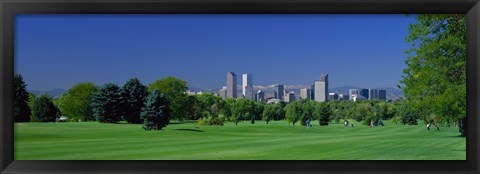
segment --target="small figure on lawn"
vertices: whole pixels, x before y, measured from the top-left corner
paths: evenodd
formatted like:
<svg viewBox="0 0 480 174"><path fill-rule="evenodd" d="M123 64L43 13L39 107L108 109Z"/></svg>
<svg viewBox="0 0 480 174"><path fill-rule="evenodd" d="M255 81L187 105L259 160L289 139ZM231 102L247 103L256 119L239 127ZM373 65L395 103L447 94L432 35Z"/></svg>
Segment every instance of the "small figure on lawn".
<svg viewBox="0 0 480 174"><path fill-rule="evenodd" d="M381 120L378 121L378 126L384 126L383 121Z"/></svg>
<svg viewBox="0 0 480 174"><path fill-rule="evenodd" d="M347 127L348 127L348 123L349 125L348 120L345 120L344 122L344 126Z"/></svg>
<svg viewBox="0 0 480 174"><path fill-rule="evenodd" d="M311 127L310 123L310 119L308 118L307 117L306 124L307 128L310 128Z"/></svg>
<svg viewBox="0 0 480 174"><path fill-rule="evenodd" d="M370 123L370 127L373 128L374 126L374 124L373 119Z"/></svg>
<svg viewBox="0 0 480 174"><path fill-rule="evenodd" d="M430 128L431 124L429 122L426 127L429 132L430 130Z"/></svg>

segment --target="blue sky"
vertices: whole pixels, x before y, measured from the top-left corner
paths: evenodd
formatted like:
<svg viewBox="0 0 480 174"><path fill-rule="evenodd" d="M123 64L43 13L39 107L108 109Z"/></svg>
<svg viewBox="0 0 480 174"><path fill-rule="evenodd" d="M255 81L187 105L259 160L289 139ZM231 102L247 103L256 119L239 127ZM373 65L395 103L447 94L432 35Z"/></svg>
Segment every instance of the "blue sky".
<svg viewBox="0 0 480 174"><path fill-rule="evenodd" d="M383 87L395 87L400 79L406 57L403 52L410 47L404 40L408 33L407 25L415 22L414 16L396 15L167 15L37 15L17 15L15 30L15 71L22 74L28 85L27 89L46 90L57 88L68 89L80 82L92 82L99 85L110 82L122 85L130 78L138 77L145 85L167 76L173 76L186 80L188 86L207 89L220 88L225 85L226 73L230 71L236 72L239 85L243 73L253 74L253 84L265 86L276 83L291 85L309 85L323 73L329 73L330 87L350 85L368 88Z"/></svg>

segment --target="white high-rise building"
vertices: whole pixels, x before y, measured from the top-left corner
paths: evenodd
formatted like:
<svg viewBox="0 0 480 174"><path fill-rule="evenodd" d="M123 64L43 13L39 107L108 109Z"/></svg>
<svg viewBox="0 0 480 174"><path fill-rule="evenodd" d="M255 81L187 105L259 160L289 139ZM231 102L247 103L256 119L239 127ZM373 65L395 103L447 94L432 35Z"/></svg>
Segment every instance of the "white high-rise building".
<svg viewBox="0 0 480 174"><path fill-rule="evenodd" d="M252 75L250 74L243 74L242 77L242 93L245 98L248 99L254 100L254 94L253 90Z"/></svg>
<svg viewBox="0 0 480 174"><path fill-rule="evenodd" d="M320 79L319 81L315 81L314 84L314 95L315 101L322 102L328 101L328 74L321 74Z"/></svg>

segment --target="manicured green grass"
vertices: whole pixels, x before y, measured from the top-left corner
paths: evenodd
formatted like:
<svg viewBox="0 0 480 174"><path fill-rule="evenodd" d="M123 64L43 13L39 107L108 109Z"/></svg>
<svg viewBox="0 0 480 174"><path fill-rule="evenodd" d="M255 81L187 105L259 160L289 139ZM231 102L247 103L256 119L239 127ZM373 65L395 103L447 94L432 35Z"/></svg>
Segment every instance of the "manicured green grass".
<svg viewBox="0 0 480 174"><path fill-rule="evenodd" d="M268 124L259 120L253 125L248 122L242 122L237 126L229 122L224 126L199 126L195 123L171 124L162 131L144 131L140 125L124 124L103 124L94 122L72 123L15 123L15 160L22 160L116 160L224 160L316 160L324 159L333 160L466 160L466 139L458 136L458 127L443 127L441 131L427 131L424 125L412 126L396 125L386 120L385 127L370 128L354 122L355 127L344 128L342 124L334 124L324 127L320 127L317 122L313 122L313 128L308 129L304 126L296 125L289 125L284 121L276 121Z"/></svg>

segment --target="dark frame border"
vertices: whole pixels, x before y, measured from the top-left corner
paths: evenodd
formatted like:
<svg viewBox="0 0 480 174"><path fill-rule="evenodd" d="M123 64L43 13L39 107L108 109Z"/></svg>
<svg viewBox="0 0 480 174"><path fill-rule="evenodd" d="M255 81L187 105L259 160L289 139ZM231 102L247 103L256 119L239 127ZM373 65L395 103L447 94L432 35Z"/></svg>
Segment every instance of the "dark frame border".
<svg viewBox="0 0 480 174"><path fill-rule="evenodd" d="M0 24L1 28L0 39L0 116L0 173L7 173L153 173L219 173L233 173L252 172L261 173L373 173L475 173L479 172L479 130L480 124L479 117L479 95L480 89L478 84L480 72L479 66L480 50L480 5L479 0L298 0L192 0L97 0L44 0L40 1L28 0L0 0ZM78 14L198 14L202 13L209 14L310 14L314 13L325 14L393 14L416 13L420 14L431 13L462 13L467 15L467 118L467 161L461 161L18 161L14 161L13 112L14 39L14 15L19 14Z"/></svg>

